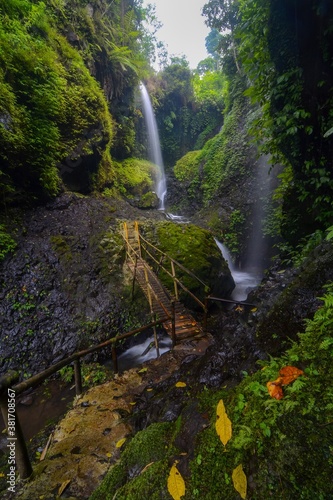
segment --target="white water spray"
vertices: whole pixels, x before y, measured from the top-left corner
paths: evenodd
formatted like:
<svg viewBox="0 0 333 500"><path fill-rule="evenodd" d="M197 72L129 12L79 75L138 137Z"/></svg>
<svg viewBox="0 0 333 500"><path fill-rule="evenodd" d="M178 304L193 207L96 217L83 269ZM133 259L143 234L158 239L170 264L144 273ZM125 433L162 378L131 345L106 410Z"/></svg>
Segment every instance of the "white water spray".
<svg viewBox="0 0 333 500"><path fill-rule="evenodd" d="M214 238L217 245L220 250L223 257L227 262L236 286L231 295L232 298L237 301L242 301L246 300L248 295L250 291L256 287L259 283L262 277L260 271L251 269L247 271L238 270L233 263L230 253L226 246L216 239Z"/></svg>
<svg viewBox="0 0 333 500"><path fill-rule="evenodd" d="M149 158L158 168L158 173L156 181L156 193L160 201L160 209L165 210L164 200L167 192L163 160L162 157L160 143L157 125L154 112L148 92L143 83L140 84L140 89L142 100L145 121L147 126L149 149Z"/></svg>

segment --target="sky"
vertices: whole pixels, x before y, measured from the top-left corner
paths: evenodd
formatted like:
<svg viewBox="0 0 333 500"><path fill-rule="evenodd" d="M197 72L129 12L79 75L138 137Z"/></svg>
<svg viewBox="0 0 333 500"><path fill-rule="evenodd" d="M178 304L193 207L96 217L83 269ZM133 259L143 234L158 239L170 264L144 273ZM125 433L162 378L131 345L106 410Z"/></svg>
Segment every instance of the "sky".
<svg viewBox="0 0 333 500"><path fill-rule="evenodd" d="M195 69L200 61L208 57L205 47L205 39L210 30L204 23L205 18L201 14L202 8L208 0L143 0L143 7L150 3L156 5L156 15L160 22L163 23L163 27L156 33L157 39L166 43L169 55L179 55L184 54L189 62L191 69Z"/></svg>

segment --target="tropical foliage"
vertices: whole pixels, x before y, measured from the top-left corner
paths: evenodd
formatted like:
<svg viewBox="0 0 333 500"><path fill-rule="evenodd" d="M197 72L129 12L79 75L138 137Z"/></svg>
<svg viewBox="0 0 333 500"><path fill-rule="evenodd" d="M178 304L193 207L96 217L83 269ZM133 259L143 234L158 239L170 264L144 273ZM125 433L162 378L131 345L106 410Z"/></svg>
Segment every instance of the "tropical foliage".
<svg viewBox="0 0 333 500"><path fill-rule="evenodd" d="M333 192L332 165L333 148L330 132L332 125L332 83L330 77L332 70L332 30L333 8L328 2L315 1L305 3L299 0L285 2L277 0L253 2L249 0L211 0L205 5L204 12L210 26L223 32L226 43L220 42L225 66L232 56L239 71L246 74L249 80L247 94L259 110L252 123L252 132L261 150L271 155L273 161L292 168L293 177L283 198L280 223L283 236L293 244L297 244L299 238L318 228L324 228L332 223L333 214L331 201ZM229 34L225 34L224 29L229 29Z"/></svg>
<svg viewBox="0 0 333 500"><path fill-rule="evenodd" d="M55 28L44 3L40 2L33 4L27 0L20 0L16 2L2 2L0 32L0 74L1 96L0 106L1 180L2 200L9 201L23 196L30 197L52 196L58 193L60 179L57 166L67 158L77 159L78 154L92 155L94 147L98 147L100 159L113 136L112 122L104 95L95 79L91 77L80 55Z"/></svg>

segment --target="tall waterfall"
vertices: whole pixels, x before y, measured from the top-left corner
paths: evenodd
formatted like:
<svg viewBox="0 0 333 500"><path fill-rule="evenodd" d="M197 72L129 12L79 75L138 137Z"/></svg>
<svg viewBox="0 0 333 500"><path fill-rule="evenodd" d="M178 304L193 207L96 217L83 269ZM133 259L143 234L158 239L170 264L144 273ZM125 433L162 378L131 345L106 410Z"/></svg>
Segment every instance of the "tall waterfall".
<svg viewBox="0 0 333 500"><path fill-rule="evenodd" d="M277 175L280 169L276 168L277 172L270 172L269 157L265 156L261 156L258 161L254 173L256 181L256 201L252 215L253 227L251 234L249 236L249 242L246 255L243 264L242 269L238 269L233 262L230 253L225 245L215 239L215 241L228 265L236 286L232 294L232 298L236 300L245 300L250 290L256 287L260 282L263 276L264 269L268 261L269 246L265 241L263 231L263 221L266 215L265 212L270 201L272 191L275 189L277 181Z"/></svg>
<svg viewBox="0 0 333 500"><path fill-rule="evenodd" d="M164 201L167 190L166 185L166 181L162 156L157 125L151 101L147 89L142 82L140 85L140 90L143 107L143 112L147 128L149 149L149 158L158 168L158 172L156 182L156 193L160 201L160 209L164 210L165 206Z"/></svg>

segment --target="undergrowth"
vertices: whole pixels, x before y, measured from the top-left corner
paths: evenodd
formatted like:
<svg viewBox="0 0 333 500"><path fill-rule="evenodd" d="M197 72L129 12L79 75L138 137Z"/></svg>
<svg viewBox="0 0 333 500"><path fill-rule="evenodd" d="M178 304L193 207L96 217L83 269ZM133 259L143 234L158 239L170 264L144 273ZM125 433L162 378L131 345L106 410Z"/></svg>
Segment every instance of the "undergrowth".
<svg viewBox="0 0 333 500"><path fill-rule="evenodd" d="M234 389L204 390L192 397L199 398L200 412L210 421L206 428L193 437L195 444L194 452L189 459L188 473L184 477L186 487L185 500L202 499L214 500L240 498L233 485L232 472L241 463L247 478L247 498L264 500L268 498L292 500L296 498L308 500L333 498L332 474L333 470L333 442L332 435L333 413L333 390L331 382L333 375L333 284L330 284L313 319L307 321L306 330L283 356L259 363L260 369L251 376L245 373L242 382ZM143 492L148 491L151 498L171 498L167 488L167 479L171 466L177 455L173 443L177 433L181 431L181 418L174 423L154 424L136 435L126 449L117 465L113 466L102 485L91 498L121 498L141 500ZM281 368L287 366L296 366L305 373L283 388L284 396L278 400L270 397L265 384L276 379ZM217 404L221 398L224 402L227 414L232 424L232 437L225 447L221 442L215 428ZM141 449L149 449L149 453L136 454L138 442ZM138 470L132 478L128 470ZM153 433L158 430L159 439Z"/></svg>

